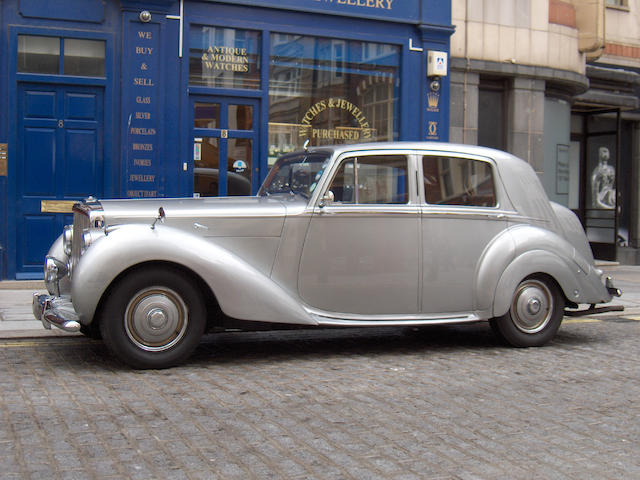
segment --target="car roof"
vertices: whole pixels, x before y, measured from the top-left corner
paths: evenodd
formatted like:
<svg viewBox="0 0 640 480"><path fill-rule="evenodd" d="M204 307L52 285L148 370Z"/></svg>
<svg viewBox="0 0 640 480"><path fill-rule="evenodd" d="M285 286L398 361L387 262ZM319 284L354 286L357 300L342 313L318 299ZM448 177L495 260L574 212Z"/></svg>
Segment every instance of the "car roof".
<svg viewBox="0 0 640 480"><path fill-rule="evenodd" d="M518 159L507 152L486 147L472 145L441 142L425 141L396 141L394 142L383 142L333 145L308 147L308 152L326 152L328 151L340 154L347 152L361 150L379 150L400 149L413 150L411 149L445 152L458 153L488 157L499 161L505 159Z"/></svg>

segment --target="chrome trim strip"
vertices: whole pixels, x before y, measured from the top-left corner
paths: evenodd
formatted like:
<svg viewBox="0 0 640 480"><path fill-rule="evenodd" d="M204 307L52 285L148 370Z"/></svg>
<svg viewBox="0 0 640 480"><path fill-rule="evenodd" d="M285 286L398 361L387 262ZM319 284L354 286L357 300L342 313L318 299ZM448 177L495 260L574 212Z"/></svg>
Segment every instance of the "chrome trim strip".
<svg viewBox="0 0 640 480"><path fill-rule="evenodd" d="M367 321L345 320L321 317L313 315L313 318L317 321L319 326L363 327L386 326L416 326L425 325L448 324L452 324L476 322L483 320L474 315L463 316L461 317L441 318L413 320L371 320Z"/></svg>
<svg viewBox="0 0 640 480"><path fill-rule="evenodd" d="M395 325L417 325L436 324L457 323L472 322L486 320L475 313L456 313L440 315L428 314L388 314L376 315L350 314L334 312L328 312L308 307L304 308L320 325L333 326L372 326Z"/></svg>
<svg viewBox="0 0 640 480"><path fill-rule="evenodd" d="M413 206L401 205L397 207L387 206L374 206L370 208L363 208L360 206L344 206L334 205L319 207L314 212L318 214L329 215L341 214L340 215L374 216L387 215L396 215L400 214L405 215L420 215L419 207Z"/></svg>

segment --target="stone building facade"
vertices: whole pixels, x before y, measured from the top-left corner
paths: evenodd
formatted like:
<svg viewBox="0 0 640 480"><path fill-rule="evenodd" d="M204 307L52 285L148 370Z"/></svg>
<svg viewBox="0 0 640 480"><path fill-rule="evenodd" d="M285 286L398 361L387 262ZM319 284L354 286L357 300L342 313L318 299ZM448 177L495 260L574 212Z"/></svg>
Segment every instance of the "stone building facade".
<svg viewBox="0 0 640 480"><path fill-rule="evenodd" d="M640 0L453 0L452 5L452 20L456 30L451 39L451 82L450 141L489 146L506 150L528 161L538 173L551 199L572 208L582 221L597 258L640 264L639 172L640 40Z"/></svg>

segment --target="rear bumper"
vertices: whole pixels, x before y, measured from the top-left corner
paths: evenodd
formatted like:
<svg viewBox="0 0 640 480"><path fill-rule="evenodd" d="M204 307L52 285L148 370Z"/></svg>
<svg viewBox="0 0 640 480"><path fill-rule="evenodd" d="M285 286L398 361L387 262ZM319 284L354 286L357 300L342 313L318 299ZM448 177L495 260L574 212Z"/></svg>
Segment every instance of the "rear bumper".
<svg viewBox="0 0 640 480"><path fill-rule="evenodd" d="M54 296L34 293L32 301L32 307L33 313L36 319L41 321L45 329L51 329L52 325L65 331L70 332L78 332L81 327L78 316L69 297L63 296Z"/></svg>
<svg viewBox="0 0 640 480"><path fill-rule="evenodd" d="M598 307L596 304L591 304L587 309L577 310L578 307L575 303L563 312L567 316L573 317L619 311L624 311L624 306L620 305L607 305ZM611 297L619 297L622 295L622 291L615 286L611 277L606 277L604 280L604 286Z"/></svg>
<svg viewBox="0 0 640 480"><path fill-rule="evenodd" d="M611 277L606 277L605 282L605 286L608 292L613 296L619 297L622 295L622 291L614 286L613 281Z"/></svg>

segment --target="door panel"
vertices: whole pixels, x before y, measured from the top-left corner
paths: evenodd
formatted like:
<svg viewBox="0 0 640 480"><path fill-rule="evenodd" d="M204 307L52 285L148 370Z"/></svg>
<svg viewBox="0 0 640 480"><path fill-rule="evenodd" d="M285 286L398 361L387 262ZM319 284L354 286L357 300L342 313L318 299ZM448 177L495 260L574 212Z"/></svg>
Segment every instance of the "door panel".
<svg viewBox="0 0 640 480"><path fill-rule="evenodd" d="M423 250L423 279L422 312L430 314L441 313L470 312L476 308L475 281L479 261L485 249L493 239L506 228L506 221L496 218L490 220L488 212L468 213L452 210L448 212L441 210L435 212L428 206L423 209L422 226Z"/></svg>
<svg viewBox="0 0 640 480"><path fill-rule="evenodd" d="M411 175L407 156L394 154L373 154L344 159L336 172L329 188L335 201L316 209L310 222L300 262L299 285L300 296L311 306L325 311L352 314L372 315L415 314L419 312L418 299L420 272L419 249L420 206L408 203L412 195L407 180Z"/></svg>
<svg viewBox="0 0 640 480"><path fill-rule="evenodd" d="M72 220L69 212L42 211L42 200L79 200L90 195L102 196L104 187L103 156L103 128L104 106L102 89L93 87L20 84L18 91L19 98L18 127L16 210L16 278L41 278L44 257L50 245L61 232L64 225Z"/></svg>
<svg viewBox="0 0 640 480"><path fill-rule="evenodd" d="M55 188L56 134L56 130L52 128L25 128L25 137L30 140L24 144L24 156L22 162L24 166L23 188L22 191L23 195L32 196L45 196L52 195Z"/></svg>
<svg viewBox="0 0 640 480"><path fill-rule="evenodd" d="M419 214L417 208L413 211L383 212L374 207L367 213L350 212L347 206L324 207L323 213L314 214L309 227L301 260L299 281L300 295L309 305L326 311L359 314L417 314L418 286L419 282L418 239Z"/></svg>
<svg viewBox="0 0 640 480"><path fill-rule="evenodd" d="M102 180L101 161L98 157L95 146L99 143L96 137L96 130L91 130L67 129L65 136L64 148L67 153L64 159L64 176L63 189L64 197L78 197L87 196L87 192L97 197L100 193L92 193L102 189L98 182Z"/></svg>
<svg viewBox="0 0 640 480"><path fill-rule="evenodd" d="M477 268L484 251L493 239L507 227L507 222L497 209L499 204L496 194L494 168L489 161L446 155L423 155L421 161L425 203L422 208L422 301L421 311L426 314L471 312L477 308L477 300L475 295Z"/></svg>
<svg viewBox="0 0 640 480"><path fill-rule="evenodd" d="M23 106L24 110L23 115L25 119L45 118L52 119L56 118L56 92L52 91L26 91L23 96L24 100Z"/></svg>

